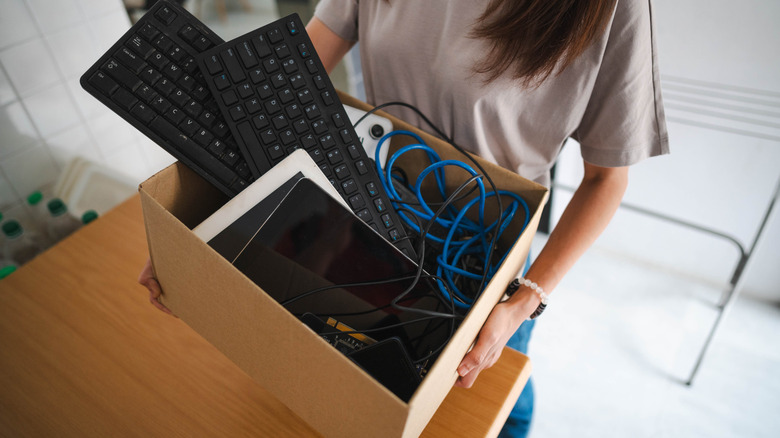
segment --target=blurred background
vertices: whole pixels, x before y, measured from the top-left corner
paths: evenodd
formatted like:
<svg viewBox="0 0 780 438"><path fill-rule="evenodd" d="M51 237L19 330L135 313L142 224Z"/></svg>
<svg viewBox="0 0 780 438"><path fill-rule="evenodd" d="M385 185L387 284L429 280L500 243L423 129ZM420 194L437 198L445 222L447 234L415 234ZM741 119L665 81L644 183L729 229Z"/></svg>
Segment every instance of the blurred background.
<svg viewBox="0 0 780 438"><path fill-rule="evenodd" d="M780 212L769 210L780 180L780 63L776 54L780 36L780 3L770 0L748 0L737 3L721 0L655 0L653 8L664 98L672 154L634 165L625 202L610 227L555 291L552 302L538 323L530 347L537 401L532 437L602 436L665 437L780 437L780 377L780 236ZM145 12L142 0L0 0L0 214L32 228L34 212L27 197L38 190L45 200L59 195L79 214L91 208L101 214L136 191L137 184L172 162L173 158L81 89L78 77ZM317 0L184 0L184 5L226 41L294 11L307 22ZM579 147L572 141L564 149L556 169L548 226L552 228L582 175ZM337 88L363 98L359 54L354 49L331 77ZM722 323L690 386L686 384L720 315ZM533 250L538 252L547 236L538 234Z"/></svg>

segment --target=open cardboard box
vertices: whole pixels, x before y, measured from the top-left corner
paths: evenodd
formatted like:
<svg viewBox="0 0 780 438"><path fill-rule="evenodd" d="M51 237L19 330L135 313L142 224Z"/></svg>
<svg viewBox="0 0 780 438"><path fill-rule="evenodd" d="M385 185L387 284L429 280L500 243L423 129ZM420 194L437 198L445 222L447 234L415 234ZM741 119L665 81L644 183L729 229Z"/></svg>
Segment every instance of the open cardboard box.
<svg viewBox="0 0 780 438"><path fill-rule="evenodd" d="M528 202L532 217L528 226L516 242L502 242L501 247L512 247L504 262L408 403L401 400L313 332L228 262L190 231L227 201L224 195L181 163L175 163L142 183L140 189L148 244L156 275L164 291L161 301L179 317L323 435L330 437L414 437L420 434L450 390L457 376L456 369L461 359L469 349L492 308L502 297L507 284L521 271L548 195L546 188L490 163L479 160L498 187L518 193ZM467 160L449 145L385 113L379 113L393 121L395 129L415 131L445 159ZM423 167L422 160L404 159L401 165L410 177L416 176ZM466 172L448 172L447 186L452 189L466 179ZM343 104L368 109L367 105L349 96L340 94ZM509 227L504 236L517 236L519 227ZM404 137L394 137L393 150L403 145Z"/></svg>

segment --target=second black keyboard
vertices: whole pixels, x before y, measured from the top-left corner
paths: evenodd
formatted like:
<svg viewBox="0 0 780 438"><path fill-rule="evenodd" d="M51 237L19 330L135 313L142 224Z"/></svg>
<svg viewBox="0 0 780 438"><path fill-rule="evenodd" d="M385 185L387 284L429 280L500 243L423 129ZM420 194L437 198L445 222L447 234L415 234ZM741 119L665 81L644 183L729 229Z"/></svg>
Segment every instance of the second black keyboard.
<svg viewBox="0 0 780 438"><path fill-rule="evenodd" d="M255 178L260 176L293 151L300 148L305 149L358 216L412 258L415 253L410 241L380 182L373 162L367 156L297 14L293 14L228 42L204 51L198 58L200 69Z"/></svg>
<svg viewBox="0 0 780 438"><path fill-rule="evenodd" d="M229 196L234 196L253 180L252 172L238 150L197 65L196 58L198 54L224 41L184 9L173 3L161 0L153 7L100 58L81 78L82 87L174 156Z"/></svg>

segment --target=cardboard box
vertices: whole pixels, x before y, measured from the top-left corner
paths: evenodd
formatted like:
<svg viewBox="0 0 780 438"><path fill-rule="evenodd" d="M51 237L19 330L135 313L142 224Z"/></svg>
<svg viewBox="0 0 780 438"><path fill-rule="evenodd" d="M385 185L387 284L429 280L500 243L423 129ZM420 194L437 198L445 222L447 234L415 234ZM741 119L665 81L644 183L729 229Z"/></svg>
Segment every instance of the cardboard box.
<svg viewBox="0 0 780 438"><path fill-rule="evenodd" d="M149 249L157 277L164 291L162 302L178 316L313 427L327 437L417 437L448 393L457 377L456 368L471 345L492 308L502 296L506 286L521 270L548 194L546 188L522 178L512 172L481 160L498 187L518 193L528 201L532 216L529 225L516 242L500 242L503 249L511 245L511 251L504 262L408 403L402 401L314 333L190 231L227 201L224 195L180 163L175 163L142 183L140 189ZM466 160L450 146L386 114L381 114L393 121L395 128L416 131L446 159ZM401 164L410 176L418 174L424 164L407 158ZM465 172L448 172L448 187L457 187L466 177ZM342 102L351 106L367 108L365 104L341 94ZM517 236L517 229L509 228L504 236ZM395 137L393 147L399 147L402 137Z"/></svg>

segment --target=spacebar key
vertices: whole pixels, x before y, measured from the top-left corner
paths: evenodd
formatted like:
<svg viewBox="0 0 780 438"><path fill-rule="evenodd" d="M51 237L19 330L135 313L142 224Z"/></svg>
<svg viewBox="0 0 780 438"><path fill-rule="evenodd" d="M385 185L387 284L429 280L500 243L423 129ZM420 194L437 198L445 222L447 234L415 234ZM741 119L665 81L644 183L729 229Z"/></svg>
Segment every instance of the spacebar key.
<svg viewBox="0 0 780 438"><path fill-rule="evenodd" d="M271 169L271 165L267 158L250 122L246 121L237 125L237 128L246 150L248 152L251 163L257 172L258 173L253 176L258 177Z"/></svg>
<svg viewBox="0 0 780 438"><path fill-rule="evenodd" d="M180 132L178 128L171 124L161 116L157 116L150 124L151 128L156 132L176 146L181 153L193 161L197 165L212 174L225 185L228 186L232 183L236 176L235 172L226 166L215 157L192 140Z"/></svg>

